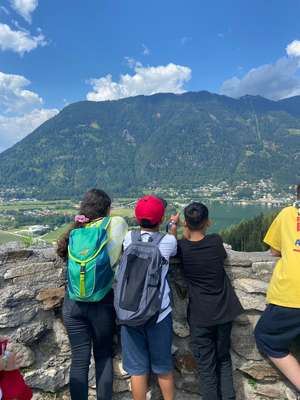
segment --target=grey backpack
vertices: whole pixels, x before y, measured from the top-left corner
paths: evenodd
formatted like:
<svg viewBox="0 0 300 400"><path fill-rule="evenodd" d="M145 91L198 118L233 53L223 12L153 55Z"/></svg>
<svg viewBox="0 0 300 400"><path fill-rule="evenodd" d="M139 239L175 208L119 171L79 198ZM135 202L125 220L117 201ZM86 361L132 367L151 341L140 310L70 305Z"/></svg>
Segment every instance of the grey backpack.
<svg viewBox="0 0 300 400"><path fill-rule="evenodd" d="M125 250L119 262L116 274L114 296L114 305L116 312L116 323L119 325L124 325L139 329L146 328L155 324L159 315L163 311L161 307L165 285L164 281L162 292L160 292L162 277L162 266L167 263L157 246L165 234L157 232L150 236L147 242L142 242L140 230L132 230L131 235L132 242Z"/></svg>

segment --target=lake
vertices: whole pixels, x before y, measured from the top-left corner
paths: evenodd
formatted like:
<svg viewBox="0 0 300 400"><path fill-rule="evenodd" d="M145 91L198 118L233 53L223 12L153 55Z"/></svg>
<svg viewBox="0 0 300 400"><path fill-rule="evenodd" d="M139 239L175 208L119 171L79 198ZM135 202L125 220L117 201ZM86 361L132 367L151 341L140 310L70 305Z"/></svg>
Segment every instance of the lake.
<svg viewBox="0 0 300 400"><path fill-rule="evenodd" d="M207 234L214 233L219 233L220 230L225 230L236 221L238 224L243 218L247 221L255 216L259 215L262 213L268 213L279 208L274 206L252 205L243 205L221 204L208 204L209 213L209 217L211 220L211 226L207 230Z"/></svg>

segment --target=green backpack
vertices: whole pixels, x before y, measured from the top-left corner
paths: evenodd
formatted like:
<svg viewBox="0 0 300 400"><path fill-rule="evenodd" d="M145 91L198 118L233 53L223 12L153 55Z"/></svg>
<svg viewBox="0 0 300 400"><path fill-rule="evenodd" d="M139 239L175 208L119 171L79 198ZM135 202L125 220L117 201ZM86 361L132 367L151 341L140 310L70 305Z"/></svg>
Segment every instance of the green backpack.
<svg viewBox="0 0 300 400"><path fill-rule="evenodd" d="M114 272L111 266L106 244L109 241L106 230L112 218L106 217L101 222L100 226L96 227L75 229L71 231L69 239L68 254L69 254L67 267L68 289L70 298L75 301L94 302L101 300L110 290L113 282Z"/></svg>

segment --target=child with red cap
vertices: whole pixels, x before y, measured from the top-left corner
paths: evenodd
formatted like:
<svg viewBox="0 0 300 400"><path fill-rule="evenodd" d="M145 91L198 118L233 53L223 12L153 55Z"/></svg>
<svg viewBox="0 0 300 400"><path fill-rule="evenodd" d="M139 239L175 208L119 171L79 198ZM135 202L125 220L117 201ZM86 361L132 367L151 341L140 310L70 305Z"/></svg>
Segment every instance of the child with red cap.
<svg viewBox="0 0 300 400"><path fill-rule="evenodd" d="M163 291L162 310L155 325L142 329L136 329L126 326L121 326L121 340L123 356L123 369L131 375L131 387L134 400L146 400L147 390L147 374L149 370L149 364L151 364L152 371L157 374L159 383L163 396L164 400L173 400L174 388L173 371L173 362L171 350L173 335L170 300L169 295L170 289L166 278L168 270L170 256L176 255L177 249L177 228L180 212L176 216L172 215L169 223L170 227L170 235L165 235L157 245L162 255L167 262L163 267L162 278L160 290ZM164 215L167 204L165 200L151 196L146 196L138 201L135 211L136 217L141 227L141 237L142 241L148 241L149 237L160 230L159 229L164 220ZM125 251L132 241L131 236L131 230L126 234L123 246Z"/></svg>

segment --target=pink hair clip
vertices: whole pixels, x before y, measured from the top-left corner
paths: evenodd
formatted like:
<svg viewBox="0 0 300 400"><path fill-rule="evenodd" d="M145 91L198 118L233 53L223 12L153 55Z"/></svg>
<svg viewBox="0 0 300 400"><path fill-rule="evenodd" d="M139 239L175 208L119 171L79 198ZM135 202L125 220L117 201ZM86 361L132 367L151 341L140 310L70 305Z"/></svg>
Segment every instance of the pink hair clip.
<svg viewBox="0 0 300 400"><path fill-rule="evenodd" d="M88 218L83 215L76 215L75 220L76 222L85 223L89 222L89 218Z"/></svg>

